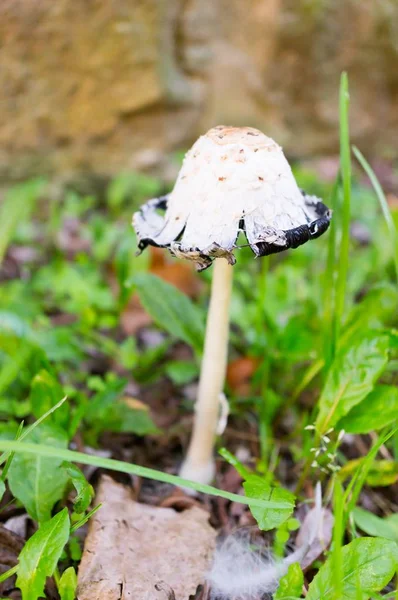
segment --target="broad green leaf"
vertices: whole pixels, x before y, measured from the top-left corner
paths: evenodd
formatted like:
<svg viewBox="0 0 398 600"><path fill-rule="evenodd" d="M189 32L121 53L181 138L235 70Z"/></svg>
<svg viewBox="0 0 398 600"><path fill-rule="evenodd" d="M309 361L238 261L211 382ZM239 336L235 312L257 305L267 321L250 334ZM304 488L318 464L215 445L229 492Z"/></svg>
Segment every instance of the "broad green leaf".
<svg viewBox="0 0 398 600"><path fill-rule="evenodd" d="M254 498L276 502L283 502L291 505L286 508L270 509L263 509L251 506L249 507L261 530L269 530L277 527L289 518L293 511L295 498L293 494L283 488L277 487L273 487L260 476L250 474L247 478L243 485L246 495L252 498Z"/></svg>
<svg viewBox="0 0 398 600"><path fill-rule="evenodd" d="M58 589L60 596L61 600L75 600L76 597L77 579L76 573L73 567L69 567L69 568L65 570L61 577L59 582Z"/></svg>
<svg viewBox="0 0 398 600"><path fill-rule="evenodd" d="M23 503L30 516L41 523L50 519L52 509L55 503L62 498L68 478L67 472L60 468L63 459L52 457L43 457L39 455L25 455L17 453L14 457L10 467L8 478L10 489L14 496ZM44 443L49 446L66 449L68 441L65 432L53 425L43 423L28 436L31 442L37 444Z"/></svg>
<svg viewBox="0 0 398 600"><path fill-rule="evenodd" d="M394 541L398 543L398 521L395 517L398 515L392 515L392 517L381 518L374 514L368 511L358 507L353 510L353 517L356 525L364 532L369 535L383 537Z"/></svg>
<svg viewBox="0 0 398 600"><path fill-rule="evenodd" d="M69 539L70 525L68 512L65 508L50 520L43 524L38 530L26 543L19 556L19 560L18 575L16 585L22 592L23 600L35 600L44 597L44 586L47 577L52 576L54 572L65 545Z"/></svg>
<svg viewBox="0 0 398 600"><path fill-rule="evenodd" d="M31 386L31 392L30 397L33 415L38 418L49 411L65 396L62 386L58 382L47 370L43 369L33 378ZM63 429L67 429L69 420L69 407L66 403L57 410L49 417L48 421L56 423Z"/></svg>
<svg viewBox="0 0 398 600"><path fill-rule="evenodd" d="M304 576L299 563L294 563L289 566L287 573L280 580L278 588L273 596L273 600L287 600L296 597L300 598L304 581Z"/></svg>
<svg viewBox="0 0 398 600"><path fill-rule="evenodd" d="M393 577L398 565L398 547L395 542L381 538L358 538L342 548L342 579L341 586L344 600L368 600L373 593L381 590ZM334 582L336 577L331 556L321 568L309 586L306 600L335 600L334 591Z"/></svg>
<svg viewBox="0 0 398 600"><path fill-rule="evenodd" d="M71 463L64 463L64 467L71 480L77 494L74 500L74 509L76 513L84 513L88 508L94 495L94 489L89 483L80 469Z"/></svg>
<svg viewBox="0 0 398 600"><path fill-rule="evenodd" d="M379 430L392 423L398 419L398 387L383 385L378 385L360 404L356 406L344 417L338 423L338 428L343 429L350 433L368 433L372 431Z"/></svg>
<svg viewBox="0 0 398 600"><path fill-rule="evenodd" d="M140 299L144 307L155 321L157 325L166 330L175 337L191 345L197 353L200 353L203 345L204 333L204 320L201 312L186 295L170 284L151 274L147 273L140 273L135 276L133 280Z"/></svg>
<svg viewBox="0 0 398 600"><path fill-rule="evenodd" d="M327 376L324 388L319 401L319 412L316 422L317 431L321 434L334 425L354 407L362 401L372 390L376 381L383 371L388 361L389 338L385 335L376 334L355 341L350 345L340 350L332 364Z"/></svg>

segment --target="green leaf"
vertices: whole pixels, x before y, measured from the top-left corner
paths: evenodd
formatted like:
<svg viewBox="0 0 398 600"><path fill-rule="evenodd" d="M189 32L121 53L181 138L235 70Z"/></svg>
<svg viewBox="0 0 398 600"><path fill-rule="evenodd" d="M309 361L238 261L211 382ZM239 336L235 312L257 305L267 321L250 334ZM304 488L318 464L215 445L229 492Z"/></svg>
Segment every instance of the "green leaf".
<svg viewBox="0 0 398 600"><path fill-rule="evenodd" d="M352 512L355 523L359 529L369 535L383 537L398 543L398 524L397 515L392 515L392 517L381 518L370 512L361 508L357 507Z"/></svg>
<svg viewBox="0 0 398 600"><path fill-rule="evenodd" d="M161 431L156 426L152 419L149 411L147 407L139 409L130 408L126 402L122 399L114 405L112 411L109 411L109 417L106 423L106 429L114 432L123 433L133 433L140 436L157 434Z"/></svg>
<svg viewBox="0 0 398 600"><path fill-rule="evenodd" d="M347 600L367 600L373 593L381 590L393 577L398 564L398 547L396 543L382 538L358 538L342 548L342 599ZM334 583L336 576L333 567L333 562L330 556L310 584L306 600L334 600Z"/></svg>
<svg viewBox="0 0 398 600"><path fill-rule="evenodd" d="M218 453L231 465L232 465L241 476L242 478L247 479L252 475L251 471L244 466L234 455L225 448L221 448Z"/></svg>
<svg viewBox="0 0 398 600"><path fill-rule="evenodd" d="M299 563L294 563L289 566L287 573L280 580L278 588L273 596L273 600L286 600L296 597L301 598L302 589L304 582L304 576Z"/></svg>
<svg viewBox="0 0 398 600"><path fill-rule="evenodd" d="M367 433L381 429L397 420L398 416L398 387L383 385L378 385L360 404L356 406L342 419L338 423L338 428L343 429L350 433Z"/></svg>
<svg viewBox="0 0 398 600"><path fill-rule="evenodd" d="M76 594L77 582L77 578L76 573L73 567L69 567L69 568L65 570L61 577L59 582L58 589L60 596L61 600L75 600Z"/></svg>
<svg viewBox="0 0 398 600"><path fill-rule="evenodd" d="M277 502L283 502L290 505L288 508L264 509L252 506L251 507L249 502L250 509L261 530L269 530L277 527L287 520L293 512L295 497L291 492L279 487L273 487L260 476L251 474L247 478L243 485L246 495L252 498Z"/></svg>
<svg viewBox="0 0 398 600"><path fill-rule="evenodd" d="M374 334L360 340L356 340L348 347L343 347L334 360L328 373L324 388L319 401L319 412L316 422L316 429L321 434L334 425L354 407L362 401L372 390L376 381L385 368L388 360L389 340L388 336Z"/></svg>
<svg viewBox="0 0 398 600"><path fill-rule="evenodd" d="M151 417L149 412L143 404L141 408L134 408L130 405L132 399L121 397L127 382L127 379L118 379L106 384L106 387L95 395L91 400L86 410L85 419L89 424L93 426L94 432L98 433L104 429L115 432L134 433L137 435L155 434L159 432Z"/></svg>
<svg viewBox="0 0 398 600"><path fill-rule="evenodd" d="M205 329L203 315L196 305L184 294L172 285L149 273L140 273L135 276L133 281L135 285L140 299L144 307L159 326L167 331L176 338L185 342L193 347L199 355L202 349Z"/></svg>
<svg viewBox="0 0 398 600"><path fill-rule="evenodd" d="M119 399L127 383L127 379L117 379L106 384L106 387L94 396L87 407L85 415L85 420L97 426L107 419L109 413L109 409L112 409L117 400Z"/></svg>
<svg viewBox="0 0 398 600"><path fill-rule="evenodd" d="M40 527L36 533L27 541L19 556L19 560L18 575L16 585L22 592L23 600L35 600L44 596L44 586L47 577L52 576L54 572L64 547L67 542L69 537L70 525L68 512L65 508Z"/></svg>
<svg viewBox="0 0 398 600"><path fill-rule="evenodd" d="M393 485L398 481L398 461L385 459L384 460L374 461L366 477L366 483L372 487L383 487Z"/></svg>
<svg viewBox="0 0 398 600"><path fill-rule="evenodd" d="M76 490L77 494L73 502L75 512L79 514L85 512L88 508L94 495L94 489L89 483L80 469L72 463L64 463L63 465L67 473L71 479L72 484Z"/></svg>
<svg viewBox="0 0 398 600"><path fill-rule="evenodd" d="M51 511L55 503L62 498L68 478L67 474L64 470L59 468L63 460L55 457L43 457L39 455L28 455L16 454L11 464L8 477L10 489L14 496L23 503L30 516L41 523L51 518ZM66 434L61 430L53 425L43 423L30 434L30 440L36 444L45 443L50 447L66 449L68 441Z"/></svg>
<svg viewBox="0 0 398 600"><path fill-rule="evenodd" d="M198 366L195 362L191 361L181 360L175 360L168 363L165 369L166 375L172 380L174 384L179 385L183 385L188 383L198 376L199 371Z"/></svg>

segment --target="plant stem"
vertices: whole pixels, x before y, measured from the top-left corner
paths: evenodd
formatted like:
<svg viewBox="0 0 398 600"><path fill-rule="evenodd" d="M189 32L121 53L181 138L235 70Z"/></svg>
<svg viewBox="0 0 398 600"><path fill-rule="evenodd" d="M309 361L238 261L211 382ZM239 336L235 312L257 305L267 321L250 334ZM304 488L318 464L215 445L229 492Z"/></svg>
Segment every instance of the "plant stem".
<svg viewBox="0 0 398 600"><path fill-rule="evenodd" d="M210 303L207 320L205 339L195 416L192 436L185 461L182 466L180 473L182 477L203 483L208 483L214 478L215 466L213 452L219 413L219 399L224 387L227 362L230 300L231 295L233 268L224 258L214 260Z"/></svg>
<svg viewBox="0 0 398 600"><path fill-rule="evenodd" d="M1 583L6 580L17 572L19 566L18 564L6 571L0 575L0 583Z"/></svg>
<svg viewBox="0 0 398 600"><path fill-rule="evenodd" d="M339 250L339 259L337 275L333 339L333 348L337 347L344 315L346 296L348 269L350 242L351 186L351 160L350 151L348 111L349 102L348 81L347 74L343 72L341 76L340 91L340 167L343 191L343 201L341 209L341 221L339 225L341 228L341 240Z"/></svg>
<svg viewBox="0 0 398 600"><path fill-rule="evenodd" d="M396 274L396 279L398 284L398 231L390 211L389 205L382 188L373 170L370 165L362 154L354 145L353 150L355 156L368 176L378 198L390 235Z"/></svg>
<svg viewBox="0 0 398 600"><path fill-rule="evenodd" d="M336 283L335 278L336 273L337 253L336 243L337 239L337 231L340 226L339 219L339 199L340 175L339 173L334 184L330 200L330 206L333 211L333 216L329 232L327 262L323 282L323 321L324 325L323 329L324 367L324 373L326 374L333 360L336 348L334 336L335 328L335 311L334 309L336 301L335 296Z"/></svg>

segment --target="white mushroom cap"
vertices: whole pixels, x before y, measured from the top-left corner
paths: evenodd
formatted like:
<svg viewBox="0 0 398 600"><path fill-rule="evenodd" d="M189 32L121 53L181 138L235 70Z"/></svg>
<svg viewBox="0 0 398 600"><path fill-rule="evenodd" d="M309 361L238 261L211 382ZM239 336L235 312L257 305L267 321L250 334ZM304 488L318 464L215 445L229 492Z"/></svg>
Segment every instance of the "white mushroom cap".
<svg viewBox="0 0 398 600"><path fill-rule="evenodd" d="M211 265L212 258L223 256L234 264L233 251L239 231L243 230L251 247L256 255L260 256L299 246L312 238L320 236L327 228L330 220L330 211L315 197L308 196L299 189L281 147L257 129L247 127L241 128L219 126L212 129L198 139L186 155L173 190L168 196L150 201L134 214L133 223L138 236L140 250L150 244L169 248L172 254L196 261L199 270ZM165 209L165 215L159 214L159 209Z"/></svg>

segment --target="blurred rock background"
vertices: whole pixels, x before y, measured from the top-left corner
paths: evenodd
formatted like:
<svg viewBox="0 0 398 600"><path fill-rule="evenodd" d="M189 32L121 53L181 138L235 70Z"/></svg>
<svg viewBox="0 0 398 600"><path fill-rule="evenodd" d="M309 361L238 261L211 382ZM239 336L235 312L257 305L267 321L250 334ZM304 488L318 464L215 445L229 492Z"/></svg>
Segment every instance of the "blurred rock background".
<svg viewBox="0 0 398 600"><path fill-rule="evenodd" d="M0 92L1 108L0 131L0 180L6 181L44 174L69 179L84 177L106 177L129 169L162 169L174 151L187 147L200 133L219 123L254 125L278 140L290 156L303 158L332 155L338 151L338 87L340 72L347 69L350 78L352 139L370 157L397 159L398 109L398 0L2 0L0 4Z"/></svg>

